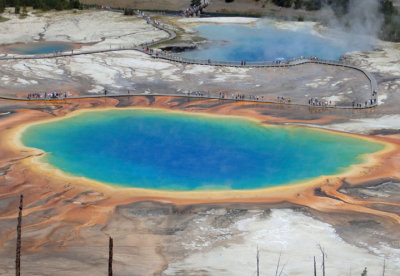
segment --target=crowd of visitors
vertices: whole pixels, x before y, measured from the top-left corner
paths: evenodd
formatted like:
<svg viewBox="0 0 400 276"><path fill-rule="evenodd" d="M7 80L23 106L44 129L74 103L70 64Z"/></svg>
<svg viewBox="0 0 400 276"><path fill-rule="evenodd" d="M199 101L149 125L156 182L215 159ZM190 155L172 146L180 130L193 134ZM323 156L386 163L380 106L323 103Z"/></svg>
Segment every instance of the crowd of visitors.
<svg viewBox="0 0 400 276"><path fill-rule="evenodd" d="M249 95L249 99L251 100L264 101L264 96L253 95Z"/></svg>
<svg viewBox="0 0 400 276"><path fill-rule="evenodd" d="M67 98L67 93L65 92L37 92L33 93L29 93L27 94L27 98L28 100L35 99L54 99Z"/></svg>
<svg viewBox="0 0 400 276"><path fill-rule="evenodd" d="M248 100L255 101L264 101L264 96L254 95L247 95L239 93L231 93L230 95L226 92L219 92L219 98L222 99L242 100L246 100L246 95L248 99Z"/></svg>
<svg viewBox="0 0 400 276"><path fill-rule="evenodd" d="M310 104L308 105L316 106L320 106L324 107L331 106L336 106L336 103L331 101L324 100L320 100L317 98L310 98L308 102Z"/></svg>
<svg viewBox="0 0 400 276"><path fill-rule="evenodd" d="M358 108L375 106L377 104L377 100L376 98L372 99L372 98L368 100L363 103L357 103L353 101L352 103L352 107L354 108Z"/></svg>
<svg viewBox="0 0 400 276"><path fill-rule="evenodd" d="M192 95L201 97L205 96L205 93L201 91L192 91L194 92L189 92L188 95Z"/></svg>
<svg viewBox="0 0 400 276"><path fill-rule="evenodd" d="M279 96L278 95L277 100L279 103L291 103L292 100L290 99L292 98Z"/></svg>
<svg viewBox="0 0 400 276"><path fill-rule="evenodd" d="M191 16L198 14L202 12L202 9L206 8L209 4L210 1L208 0L201 0L200 3L200 5L192 5L183 12L184 16L188 17Z"/></svg>

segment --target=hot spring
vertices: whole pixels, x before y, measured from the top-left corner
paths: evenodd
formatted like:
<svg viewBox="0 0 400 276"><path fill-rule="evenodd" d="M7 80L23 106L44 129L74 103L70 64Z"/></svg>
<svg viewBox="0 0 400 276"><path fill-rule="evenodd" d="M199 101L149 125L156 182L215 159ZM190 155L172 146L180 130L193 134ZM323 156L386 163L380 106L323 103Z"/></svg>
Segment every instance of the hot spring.
<svg viewBox="0 0 400 276"><path fill-rule="evenodd" d="M21 138L24 145L40 149L46 152L43 160L71 175L84 177L119 186L167 190L242 189L253 189L284 185L306 180L323 175L332 175L343 171L351 165L363 162L363 155L381 150L384 145L345 135L333 134L329 132L299 127L283 127L262 125L254 121L240 118L185 114L158 110L132 109L85 112L63 119L32 125L25 130Z"/></svg>
<svg viewBox="0 0 400 276"><path fill-rule="evenodd" d="M302 27L298 27L294 30L278 28L269 21L258 21L255 25L233 24L201 24L193 28L200 37L206 38L208 42L193 50L189 50L179 54L185 58L220 61L267 61L286 60L296 58L303 56L313 57L315 56L321 59L338 60L344 54L351 51L360 50L369 50L372 46L367 43L357 43L359 38L349 38L349 34L334 34L334 31L329 31L326 36L322 36L315 31L308 24Z"/></svg>
<svg viewBox="0 0 400 276"><path fill-rule="evenodd" d="M36 42L34 43L18 44L6 47L7 51L9 51L16 54L28 55L41 54L46 54L58 52L63 51L69 51L73 49L74 49L73 45L69 43L57 42Z"/></svg>

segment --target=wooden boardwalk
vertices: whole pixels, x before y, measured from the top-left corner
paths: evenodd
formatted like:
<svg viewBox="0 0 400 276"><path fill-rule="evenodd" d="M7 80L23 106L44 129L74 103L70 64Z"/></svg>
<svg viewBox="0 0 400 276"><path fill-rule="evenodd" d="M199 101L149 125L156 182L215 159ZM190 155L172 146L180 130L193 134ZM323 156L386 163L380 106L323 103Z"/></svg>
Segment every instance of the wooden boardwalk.
<svg viewBox="0 0 400 276"><path fill-rule="evenodd" d="M230 97L220 97L211 95L205 91L195 91L188 93L158 93L134 92L121 94L93 95L87 95L66 97L50 98L30 98L32 99L4 96L0 96L0 100L19 101L25 102L40 103L60 103L70 100L88 99L105 98L133 97L137 96L148 97L172 97L189 99L198 100L219 100L222 102L243 102L265 104L277 104L286 105L301 106L313 108L328 109L359 109L372 108L376 106L374 105L365 106L360 107L342 106L330 105L318 106L310 105L305 103L291 102L284 102L271 100L255 99L246 94L244 98L238 99Z"/></svg>

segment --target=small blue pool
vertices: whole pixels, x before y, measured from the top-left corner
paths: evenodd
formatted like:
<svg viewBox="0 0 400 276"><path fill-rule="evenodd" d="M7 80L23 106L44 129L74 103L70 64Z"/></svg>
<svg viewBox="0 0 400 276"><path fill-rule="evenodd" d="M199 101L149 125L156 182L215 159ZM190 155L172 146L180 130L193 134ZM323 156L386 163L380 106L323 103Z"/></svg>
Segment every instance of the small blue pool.
<svg viewBox="0 0 400 276"><path fill-rule="evenodd" d="M69 43L59 42L36 42L38 43L17 44L12 46L6 47L7 51L17 54L29 55L40 54L47 54L66 51L70 51L70 50L74 49L73 45Z"/></svg>

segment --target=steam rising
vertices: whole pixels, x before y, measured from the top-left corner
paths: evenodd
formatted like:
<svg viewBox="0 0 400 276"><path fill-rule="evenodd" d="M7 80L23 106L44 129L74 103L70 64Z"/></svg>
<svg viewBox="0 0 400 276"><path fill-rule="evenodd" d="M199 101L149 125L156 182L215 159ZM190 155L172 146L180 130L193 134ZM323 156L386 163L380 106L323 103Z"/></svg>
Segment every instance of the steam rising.
<svg viewBox="0 0 400 276"><path fill-rule="evenodd" d="M378 35L384 22L384 18L381 9L381 5L379 0L350 0L347 11L348 12L341 16L336 16L331 7L325 4L321 12L321 17L327 24L331 28L337 31L339 30L343 32L343 41L348 44L352 48L365 48L365 44L371 47L376 43Z"/></svg>
<svg viewBox="0 0 400 276"><path fill-rule="evenodd" d="M327 4L327 0L317 15L322 23L329 28L315 28L314 24L303 22L287 22L274 25L275 21L267 18L259 22L253 27L238 24L226 25L205 24L196 28L202 36L208 39L209 43L201 46L195 50L182 53L184 57L207 60L207 59L227 61L275 61L305 56L314 56L324 59L338 60L345 53L356 51L366 51L374 49L378 44L378 36L384 23L384 16L381 10L381 0L349 0L347 8L340 14L335 12L332 6Z"/></svg>

